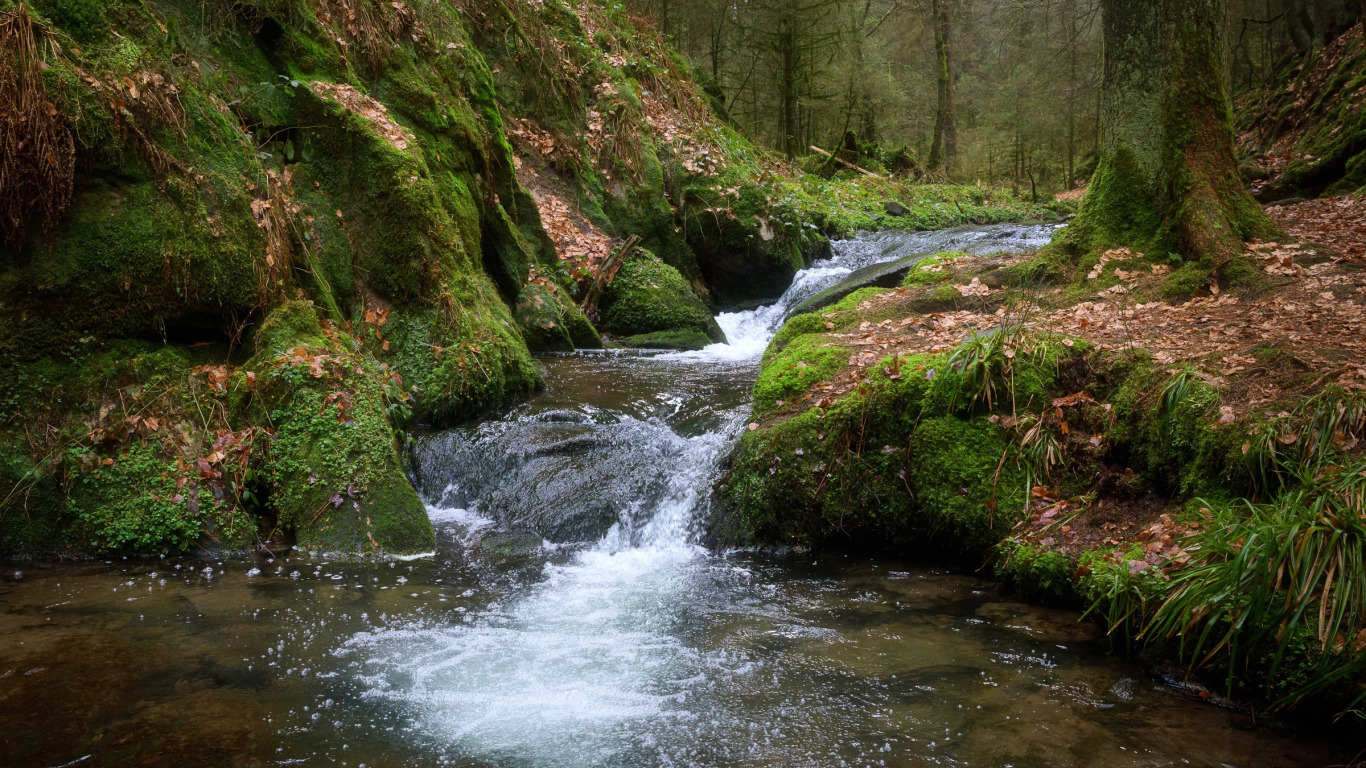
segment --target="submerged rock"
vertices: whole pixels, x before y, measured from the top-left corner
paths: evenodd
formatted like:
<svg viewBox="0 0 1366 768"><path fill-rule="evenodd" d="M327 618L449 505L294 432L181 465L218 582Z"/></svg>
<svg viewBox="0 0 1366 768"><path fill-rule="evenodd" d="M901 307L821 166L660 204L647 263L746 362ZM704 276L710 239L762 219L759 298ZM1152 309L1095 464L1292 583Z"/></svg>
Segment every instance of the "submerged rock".
<svg viewBox="0 0 1366 768"><path fill-rule="evenodd" d="M554 543L597 541L616 523L629 528L654 513L657 505L669 494L671 476L660 468L676 466L687 442L663 424L627 418L607 424L575 424L532 417L434 435L421 441L416 452L416 467L422 486L439 506L477 509L505 531L528 531Z"/></svg>

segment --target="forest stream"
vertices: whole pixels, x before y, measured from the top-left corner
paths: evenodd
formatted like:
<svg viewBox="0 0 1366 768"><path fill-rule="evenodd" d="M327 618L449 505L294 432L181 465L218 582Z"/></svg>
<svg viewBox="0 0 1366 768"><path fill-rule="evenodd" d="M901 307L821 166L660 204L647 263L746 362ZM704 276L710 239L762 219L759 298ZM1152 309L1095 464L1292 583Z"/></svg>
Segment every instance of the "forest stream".
<svg viewBox="0 0 1366 768"><path fill-rule="evenodd" d="M1047 243L1054 226L999 225L925 233L884 233L836 243L834 257L803 272L777 304L717 318L730 342L692 353L586 353L544 358L546 390L496 419L419 437L413 454L418 486L439 536L435 555L382 562L300 557L130 560L8 565L0 575L0 750L31 766L177 765L177 755L216 756L221 765L492 766L1273 766L1342 764L1350 758L1322 741L1222 708L1111 652L1100 628L1077 614L1019 603L986 579L912 563L804 553L714 552L700 544L712 492L725 457L748 421L759 357L789 311L855 270L920 252L1026 250Z"/></svg>

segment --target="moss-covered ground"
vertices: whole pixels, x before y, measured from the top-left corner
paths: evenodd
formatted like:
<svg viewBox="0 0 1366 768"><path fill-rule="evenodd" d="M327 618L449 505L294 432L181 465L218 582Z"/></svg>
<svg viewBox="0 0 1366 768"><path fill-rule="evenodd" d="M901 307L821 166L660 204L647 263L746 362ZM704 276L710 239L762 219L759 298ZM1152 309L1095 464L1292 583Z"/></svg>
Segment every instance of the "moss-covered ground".
<svg viewBox="0 0 1366 768"><path fill-rule="evenodd" d="M754 390L754 418L733 456L711 532L717 542L925 554L965 568L988 567L1027 598L1085 608L1108 625L1115 640L1179 658L1213 680L1226 675L1226 695L1274 708L1294 706L1334 714L1351 708L1366 683L1366 649L1349 641L1366 629L1354 606L1362 594L1358 581L1345 588L1326 573L1328 552L1348 562L1366 552L1366 529L1360 524L1366 376L1356 340L1356 307L1316 287L1340 284L1343 297L1365 286L1357 271L1324 262L1298 274L1281 259L1315 261L1312 249L1266 245L1246 258L1249 276L1224 290L1202 279L1173 292L1171 267L1129 251L1107 253L1066 283L1028 281L1032 258L939 254L911 272L900 289L864 289L825 310L792 317L771 341ZM1259 560L1241 553L1245 541L1266 542ZM1183 634L1188 619L1212 640ZM1294 571L1302 593L1285 585ZM1312 317L1294 312L1313 304Z"/></svg>

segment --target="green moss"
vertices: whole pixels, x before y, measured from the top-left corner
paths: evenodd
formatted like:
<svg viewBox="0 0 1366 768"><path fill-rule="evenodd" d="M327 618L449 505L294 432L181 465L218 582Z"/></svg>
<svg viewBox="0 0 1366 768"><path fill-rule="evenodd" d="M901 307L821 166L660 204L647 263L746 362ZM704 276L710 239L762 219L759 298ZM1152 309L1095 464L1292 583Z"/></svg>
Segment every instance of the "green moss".
<svg viewBox="0 0 1366 768"><path fill-rule="evenodd" d="M804 313L787 319L770 342L765 354L766 357L780 352L793 341L802 336L809 334L822 334L827 332L826 324L827 320L819 313Z"/></svg>
<svg viewBox="0 0 1366 768"><path fill-rule="evenodd" d="M1175 250L1174 243L1158 242L1163 222L1155 207L1148 180L1138 159L1125 147L1102 158L1077 218L1058 235L1054 243L1074 255L1097 253L1117 246L1129 246L1137 249L1165 252Z"/></svg>
<svg viewBox="0 0 1366 768"><path fill-rule="evenodd" d="M547 286L536 283L527 283L514 309L529 350L566 352L579 348L601 348L602 344L600 337L579 308L569 300L565 292L557 289L553 291Z"/></svg>
<svg viewBox="0 0 1366 768"><path fill-rule="evenodd" d="M934 267L941 267L946 262L967 257L970 258L968 254L961 252L942 252L922 260L912 268L903 281L903 286L924 286L942 283L955 275L952 271L943 269L935 270L929 268Z"/></svg>
<svg viewBox="0 0 1366 768"><path fill-rule="evenodd" d="M617 273L611 285L604 295L600 307L601 327L608 332L628 336L667 331L697 331L717 342L725 342L725 337L708 310L676 269L642 251L630 256Z"/></svg>
<svg viewBox="0 0 1366 768"><path fill-rule="evenodd" d="M622 339L622 345L629 348L650 349L665 349L683 351L693 351L700 350L714 343L707 335L695 330L683 330L679 331L666 331L630 336Z"/></svg>
<svg viewBox="0 0 1366 768"><path fill-rule="evenodd" d="M40 0L38 7L58 28L66 32L79 42L88 43L98 40L107 34L108 27L103 12L104 3L97 0Z"/></svg>
<svg viewBox="0 0 1366 768"><path fill-rule="evenodd" d="M480 313L480 304L460 302L454 311L418 303L395 308L380 331L389 348L372 336L366 340L369 350L399 373L413 398L413 417L435 424L447 424L466 419L506 403L509 399L534 391L541 381L522 337L506 310L496 304Z"/></svg>
<svg viewBox="0 0 1366 768"><path fill-rule="evenodd" d="M754 391L755 412L761 416L777 407L778 402L797 398L807 393L812 385L826 381L840 371L848 367L849 350L830 342L823 333L796 336L788 338L781 348L766 353Z"/></svg>
<svg viewBox="0 0 1366 768"><path fill-rule="evenodd" d="M270 442L269 461L263 468L270 485L269 503L279 523L294 532L298 545L304 549L349 554L411 554L433 550L436 539L425 510L404 473L396 447L397 435L390 421L387 403L402 396L384 370L356 355L347 344L324 345L316 343L325 333L315 318L308 322L312 308L304 302L291 302L275 312L263 326L272 336L246 367L256 372L257 382L249 399L238 408L264 412L275 430ZM304 348L302 356L275 354L270 344ZM291 341L285 337L290 329L297 334Z"/></svg>
<svg viewBox="0 0 1366 768"><path fill-rule="evenodd" d="M315 309L310 303L302 301L285 302L269 314L257 329L255 340L258 357L270 357L277 356L298 347L326 347L327 341Z"/></svg>
<svg viewBox="0 0 1366 768"><path fill-rule="evenodd" d="M1213 281L1214 264L1211 258L1206 257L1197 261L1184 263L1164 279L1162 289L1163 298L1174 301L1187 299L1200 292L1208 290Z"/></svg>
<svg viewBox="0 0 1366 768"><path fill-rule="evenodd" d="M180 332L207 332L220 321L210 313L247 313L259 300L263 265L256 249L263 248L257 228L246 210L249 227L240 222L214 231L213 215L228 218L227 201L222 201L216 213L201 199L191 203L176 203L149 182L92 184L79 194L50 247L35 240L17 258L6 258L0 266L0 294L9 297L0 312L9 318L11 331L0 344L0 349L29 355L69 344L82 335L162 335L168 327Z"/></svg>
<svg viewBox="0 0 1366 768"><path fill-rule="evenodd" d="M924 420L911 437L909 478L919 506L928 517L932 533L962 549L978 552L995 545L1015 521L1015 515L1024 504L1024 483L1019 468L1003 466L1002 459L1011 456L1011 442L1004 431L984 418L968 420L942 417Z"/></svg>

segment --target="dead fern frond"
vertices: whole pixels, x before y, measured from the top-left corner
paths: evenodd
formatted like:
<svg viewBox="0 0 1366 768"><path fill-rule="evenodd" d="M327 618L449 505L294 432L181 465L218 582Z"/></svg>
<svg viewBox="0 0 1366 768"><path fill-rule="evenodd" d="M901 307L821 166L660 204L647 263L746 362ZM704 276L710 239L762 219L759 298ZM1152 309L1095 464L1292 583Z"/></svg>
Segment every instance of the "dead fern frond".
<svg viewBox="0 0 1366 768"><path fill-rule="evenodd" d="M75 155L74 139L65 122L47 95L41 72L49 67L46 56L59 57L62 50L49 30L41 28L28 14L25 5L21 4L0 16L0 232L6 245L18 249L26 242L30 226L37 224L49 239L72 199Z"/></svg>

